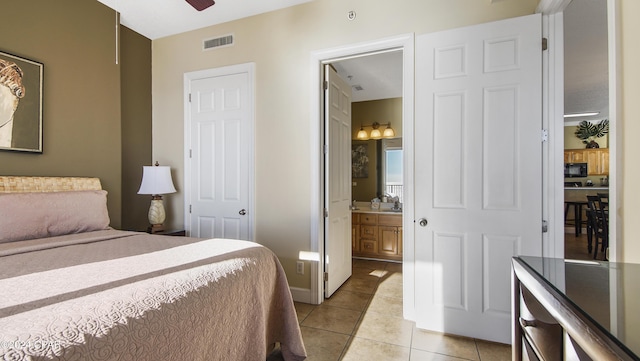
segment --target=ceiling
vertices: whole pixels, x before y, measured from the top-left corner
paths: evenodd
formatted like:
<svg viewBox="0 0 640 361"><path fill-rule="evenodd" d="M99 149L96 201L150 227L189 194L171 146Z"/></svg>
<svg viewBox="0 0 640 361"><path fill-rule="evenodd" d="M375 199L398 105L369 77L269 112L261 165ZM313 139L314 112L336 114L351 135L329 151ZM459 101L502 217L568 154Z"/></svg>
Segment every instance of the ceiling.
<svg viewBox="0 0 640 361"><path fill-rule="evenodd" d="M565 125L576 124L583 120L598 120L608 118L608 50L606 0L580 0L571 2L564 13L565 67L565 114L599 111L598 115L565 119ZM353 102L402 97L402 52L394 52L360 57L337 62L333 64L339 74L353 86Z"/></svg>
<svg viewBox="0 0 640 361"><path fill-rule="evenodd" d="M192 7L184 0L97 0L111 8L119 11L121 24L139 33L152 40L205 27L268 12L308 2L313 0L217 0L214 6L199 12Z"/></svg>
<svg viewBox="0 0 640 361"><path fill-rule="evenodd" d="M579 0L570 2L564 13L565 61L565 113L574 113L590 111L596 111L600 114L596 116L566 119L566 123L576 123L582 120L598 120L608 117L608 68L606 0ZM122 24L151 39L156 39L196 29L305 3L313 0L217 0L215 5L201 12L195 10L183 0L97 0L106 5L120 11ZM396 51L365 56L339 61L333 64L339 74L353 86L353 101L362 101L402 97L402 52Z"/></svg>
<svg viewBox="0 0 640 361"><path fill-rule="evenodd" d="M608 36L607 13L607 0L577 0L570 3L564 12L565 74L565 114L580 113L594 111L600 113L594 116L574 118L565 118L565 124L576 124L583 120L601 120L609 117L608 66Z"/></svg>

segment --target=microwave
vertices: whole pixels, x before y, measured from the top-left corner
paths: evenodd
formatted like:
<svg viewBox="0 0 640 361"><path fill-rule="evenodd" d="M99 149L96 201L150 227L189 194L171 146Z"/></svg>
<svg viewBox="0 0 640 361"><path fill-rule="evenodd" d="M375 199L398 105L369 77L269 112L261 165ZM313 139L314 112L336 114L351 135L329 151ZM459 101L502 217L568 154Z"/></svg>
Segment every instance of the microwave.
<svg viewBox="0 0 640 361"><path fill-rule="evenodd" d="M587 177L588 173L587 163L566 163L565 166L564 174L565 178L580 177Z"/></svg>

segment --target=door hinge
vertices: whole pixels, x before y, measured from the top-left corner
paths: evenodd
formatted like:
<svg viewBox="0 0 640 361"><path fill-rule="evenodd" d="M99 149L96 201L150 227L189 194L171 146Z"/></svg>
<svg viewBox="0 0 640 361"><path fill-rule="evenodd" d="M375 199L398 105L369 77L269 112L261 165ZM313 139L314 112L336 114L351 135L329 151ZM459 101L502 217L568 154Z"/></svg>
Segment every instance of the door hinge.
<svg viewBox="0 0 640 361"><path fill-rule="evenodd" d="M548 140L549 135L548 134L548 130L546 129L542 129L541 134L541 138L542 142L547 142Z"/></svg>
<svg viewBox="0 0 640 361"><path fill-rule="evenodd" d="M189 149L189 158L192 158L192 149Z"/></svg>
<svg viewBox="0 0 640 361"><path fill-rule="evenodd" d="M191 104L192 98L191 93L189 93L188 98L188 100Z"/></svg>
<svg viewBox="0 0 640 361"><path fill-rule="evenodd" d="M544 220L542 220L542 233L547 233L548 231L548 221Z"/></svg>
<svg viewBox="0 0 640 361"><path fill-rule="evenodd" d="M329 275L328 274L327 272L324 272L324 281L327 282L328 280Z"/></svg>
<svg viewBox="0 0 640 361"><path fill-rule="evenodd" d="M323 81L323 90L327 90L328 88L328 81L324 80L326 81Z"/></svg>
<svg viewBox="0 0 640 361"><path fill-rule="evenodd" d="M548 49L548 39L546 38L542 38L542 50L545 51Z"/></svg>
<svg viewBox="0 0 640 361"><path fill-rule="evenodd" d="M323 214L326 219L329 215L328 209L327 208L323 208Z"/></svg>
<svg viewBox="0 0 640 361"><path fill-rule="evenodd" d="M327 154L328 152L328 145L324 144L322 146L322 150L323 154Z"/></svg>
<svg viewBox="0 0 640 361"><path fill-rule="evenodd" d="M192 205L189 205L189 213L192 213Z"/></svg>

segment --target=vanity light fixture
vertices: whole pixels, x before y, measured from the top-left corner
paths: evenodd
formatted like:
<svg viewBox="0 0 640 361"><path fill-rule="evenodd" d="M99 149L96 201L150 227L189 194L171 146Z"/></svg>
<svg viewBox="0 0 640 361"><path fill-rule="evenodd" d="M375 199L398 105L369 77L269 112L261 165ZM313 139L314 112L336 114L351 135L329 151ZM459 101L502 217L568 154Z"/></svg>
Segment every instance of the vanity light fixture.
<svg viewBox="0 0 640 361"><path fill-rule="evenodd" d="M379 139L384 138L391 138L395 137L395 131L390 127L390 122L382 125L386 125L386 127L382 133L379 128L380 128L381 124L377 122L372 123L374 124L368 125L362 125L356 136L357 140ZM367 132L364 128L367 127L371 127L372 129L370 134L367 134Z"/></svg>

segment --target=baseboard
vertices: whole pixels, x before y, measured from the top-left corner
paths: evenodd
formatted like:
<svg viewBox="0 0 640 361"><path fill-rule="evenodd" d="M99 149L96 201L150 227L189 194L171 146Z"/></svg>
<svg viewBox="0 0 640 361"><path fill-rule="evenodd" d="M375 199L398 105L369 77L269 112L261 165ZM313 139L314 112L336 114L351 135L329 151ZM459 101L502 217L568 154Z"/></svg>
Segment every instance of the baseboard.
<svg viewBox="0 0 640 361"><path fill-rule="evenodd" d="M306 289L294 287L290 287L290 291L292 295L293 300L296 302L307 303L311 304L311 291L310 289Z"/></svg>

